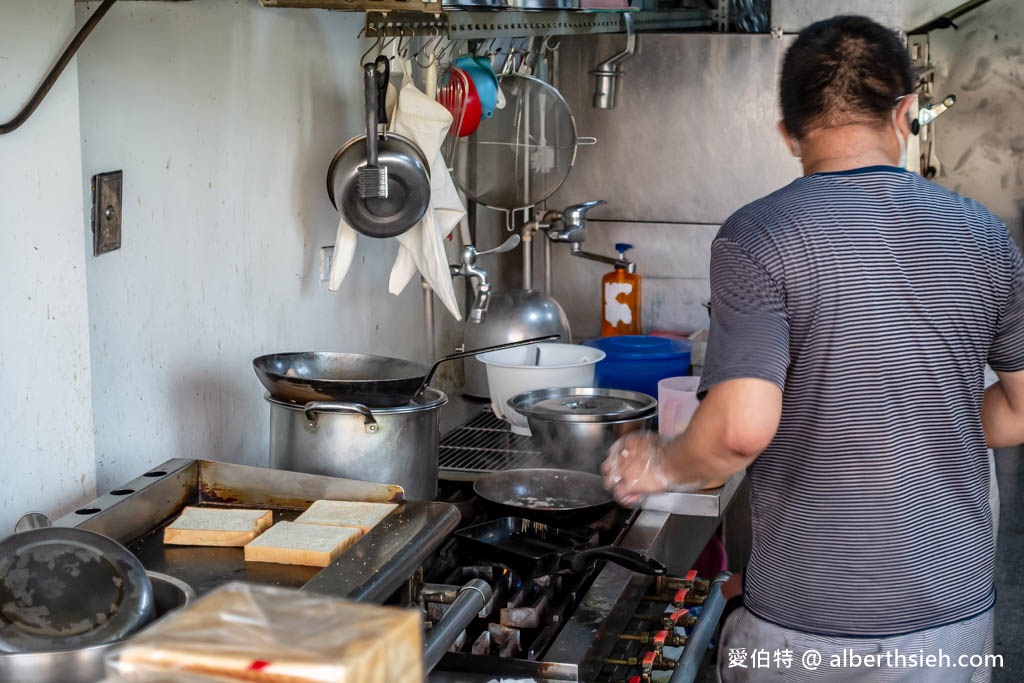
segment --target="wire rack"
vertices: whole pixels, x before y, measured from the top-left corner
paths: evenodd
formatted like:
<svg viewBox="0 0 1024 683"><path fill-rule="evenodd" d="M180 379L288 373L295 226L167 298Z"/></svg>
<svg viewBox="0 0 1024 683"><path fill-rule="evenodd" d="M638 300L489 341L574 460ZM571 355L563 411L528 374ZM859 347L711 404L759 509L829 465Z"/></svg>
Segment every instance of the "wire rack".
<svg viewBox="0 0 1024 683"><path fill-rule="evenodd" d="M488 407L442 439L439 452L440 478L448 480L472 481L485 473L530 467L541 467L545 464L539 449L530 437L517 435L511 432L508 423L497 418Z"/></svg>

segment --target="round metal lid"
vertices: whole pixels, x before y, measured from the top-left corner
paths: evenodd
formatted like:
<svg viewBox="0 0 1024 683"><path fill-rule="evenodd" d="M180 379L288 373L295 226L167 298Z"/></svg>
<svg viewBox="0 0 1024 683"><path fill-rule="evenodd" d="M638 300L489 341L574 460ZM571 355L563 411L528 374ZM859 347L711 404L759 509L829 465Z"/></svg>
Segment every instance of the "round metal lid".
<svg viewBox="0 0 1024 683"><path fill-rule="evenodd" d="M529 417L556 421L579 422L608 422L647 417L656 413L657 401L649 395L633 391L598 388L553 388L532 391L517 395L508 401L509 406Z"/></svg>

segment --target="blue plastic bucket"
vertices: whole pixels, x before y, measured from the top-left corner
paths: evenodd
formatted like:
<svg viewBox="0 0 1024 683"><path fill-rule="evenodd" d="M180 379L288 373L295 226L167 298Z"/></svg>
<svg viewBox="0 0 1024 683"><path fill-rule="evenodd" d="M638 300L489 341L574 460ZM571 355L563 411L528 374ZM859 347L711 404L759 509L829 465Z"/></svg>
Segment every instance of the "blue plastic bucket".
<svg viewBox="0 0 1024 683"><path fill-rule="evenodd" d="M597 364L595 371L595 382L598 387L638 391L654 397L658 395L657 384L660 379L689 374L691 346L688 340L642 335L623 335L596 338L584 342L584 344L604 351L607 356Z"/></svg>

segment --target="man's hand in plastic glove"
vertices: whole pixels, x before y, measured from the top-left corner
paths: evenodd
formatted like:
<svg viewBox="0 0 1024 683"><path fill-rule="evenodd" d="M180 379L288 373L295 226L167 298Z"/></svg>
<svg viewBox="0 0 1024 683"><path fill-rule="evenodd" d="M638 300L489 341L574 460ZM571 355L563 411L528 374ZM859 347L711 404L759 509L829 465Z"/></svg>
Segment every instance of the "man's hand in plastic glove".
<svg viewBox="0 0 1024 683"><path fill-rule="evenodd" d="M620 438L610 447L608 456L601 467L605 480L605 486L622 505L632 505L638 502L647 494L666 491L673 483L665 468L665 450L658 434L645 431L634 431Z"/></svg>

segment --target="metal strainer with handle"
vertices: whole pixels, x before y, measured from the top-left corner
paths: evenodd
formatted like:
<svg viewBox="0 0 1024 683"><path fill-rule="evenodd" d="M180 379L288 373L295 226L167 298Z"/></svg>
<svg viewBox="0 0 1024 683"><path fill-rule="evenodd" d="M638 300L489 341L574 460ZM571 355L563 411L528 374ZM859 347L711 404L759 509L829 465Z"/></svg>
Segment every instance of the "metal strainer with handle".
<svg viewBox="0 0 1024 683"><path fill-rule="evenodd" d="M557 89L541 80L524 74L508 73L499 76L499 84L505 99L505 107L495 110L493 117L483 122L472 135L457 140L451 160L454 182L471 199L492 208L510 210L533 206L552 196L565 181L574 163L578 144L593 144L594 138L578 138L574 117L565 99Z"/></svg>

